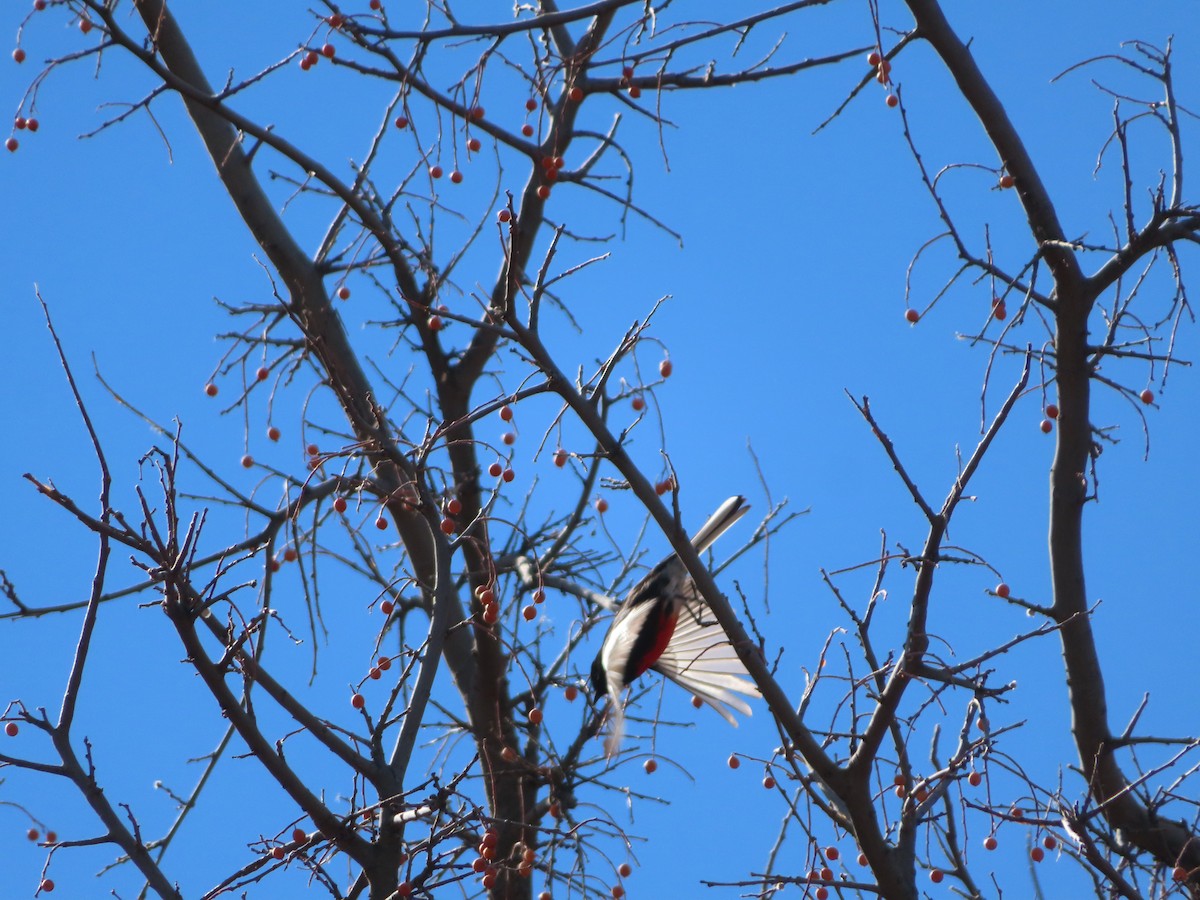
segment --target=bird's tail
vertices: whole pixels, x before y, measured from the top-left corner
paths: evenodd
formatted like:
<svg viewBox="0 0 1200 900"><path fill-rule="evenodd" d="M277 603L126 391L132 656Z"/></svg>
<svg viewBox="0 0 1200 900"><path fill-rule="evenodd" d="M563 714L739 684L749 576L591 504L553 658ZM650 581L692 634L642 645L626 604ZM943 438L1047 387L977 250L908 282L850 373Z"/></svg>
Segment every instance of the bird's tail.
<svg viewBox="0 0 1200 900"><path fill-rule="evenodd" d="M728 529L750 509L744 496L738 495L728 499L721 506L701 527L692 538L692 543L698 553L702 553L706 550Z"/></svg>

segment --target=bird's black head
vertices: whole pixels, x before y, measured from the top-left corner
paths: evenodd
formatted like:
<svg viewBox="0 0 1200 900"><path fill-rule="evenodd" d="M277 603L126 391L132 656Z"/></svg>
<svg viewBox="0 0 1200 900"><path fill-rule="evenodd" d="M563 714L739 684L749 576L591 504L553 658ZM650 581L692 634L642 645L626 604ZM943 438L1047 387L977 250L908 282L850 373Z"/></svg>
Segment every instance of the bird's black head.
<svg viewBox="0 0 1200 900"><path fill-rule="evenodd" d="M608 693L607 676L606 671L602 661L601 655L599 652L592 663L590 679L598 699L604 696Z"/></svg>

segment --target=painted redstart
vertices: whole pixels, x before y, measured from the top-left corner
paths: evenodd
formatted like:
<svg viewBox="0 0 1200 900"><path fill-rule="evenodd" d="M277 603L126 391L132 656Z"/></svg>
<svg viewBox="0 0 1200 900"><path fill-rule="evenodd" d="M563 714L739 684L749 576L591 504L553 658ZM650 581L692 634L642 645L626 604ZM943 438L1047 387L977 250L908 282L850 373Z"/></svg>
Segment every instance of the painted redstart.
<svg viewBox="0 0 1200 900"><path fill-rule="evenodd" d="M619 748L623 733L622 692L639 676L650 668L666 676L714 709L736 728L737 722L729 708L751 715L750 706L732 691L752 697L760 696L720 625L716 622L681 560L674 553L661 562L631 590L615 616L591 668L591 679L597 698L608 696L609 733L605 745L606 756L612 757ZM741 495L727 499L691 539L697 553L703 553L750 508Z"/></svg>

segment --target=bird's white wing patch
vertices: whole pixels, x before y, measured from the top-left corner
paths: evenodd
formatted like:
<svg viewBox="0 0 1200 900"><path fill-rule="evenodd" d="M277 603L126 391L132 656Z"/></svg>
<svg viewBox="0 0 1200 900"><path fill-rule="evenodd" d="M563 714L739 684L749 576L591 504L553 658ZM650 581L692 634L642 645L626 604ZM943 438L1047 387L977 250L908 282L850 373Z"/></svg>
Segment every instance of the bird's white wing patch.
<svg viewBox="0 0 1200 900"><path fill-rule="evenodd" d="M755 697L760 695L722 629L695 590L694 585L689 584L690 596L680 613L673 636L654 668L709 705L736 728L737 722L729 708L751 715L751 708L738 694Z"/></svg>

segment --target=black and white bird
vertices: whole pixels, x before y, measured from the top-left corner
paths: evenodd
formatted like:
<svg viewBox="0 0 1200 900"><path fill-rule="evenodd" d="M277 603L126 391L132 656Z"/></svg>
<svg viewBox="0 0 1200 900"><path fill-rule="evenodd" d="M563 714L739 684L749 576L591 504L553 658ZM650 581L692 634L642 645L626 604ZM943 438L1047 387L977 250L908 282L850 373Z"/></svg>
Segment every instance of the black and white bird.
<svg viewBox="0 0 1200 900"><path fill-rule="evenodd" d="M624 714L621 693L638 677L650 668L659 672L713 708L732 725L738 726L730 708L750 716L750 707L738 694L754 697L760 696L720 625L716 621L681 560L674 553L661 562L631 590L613 620L591 668L591 680L597 697L608 697L609 732L604 748L609 758L618 751L623 735ZM697 553L703 553L749 509L744 497L736 496L726 500L691 539Z"/></svg>

